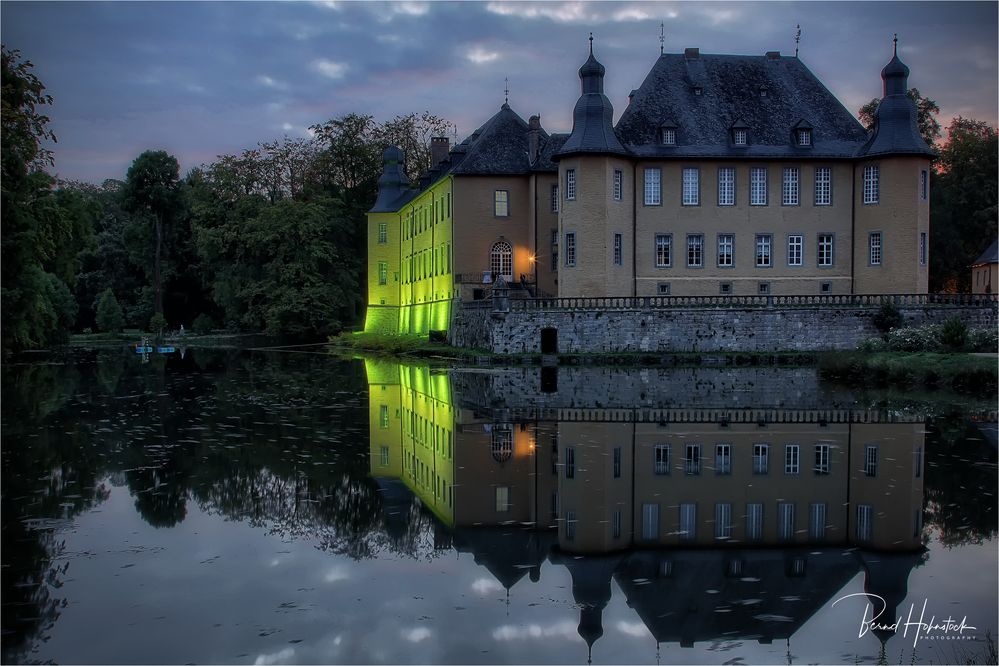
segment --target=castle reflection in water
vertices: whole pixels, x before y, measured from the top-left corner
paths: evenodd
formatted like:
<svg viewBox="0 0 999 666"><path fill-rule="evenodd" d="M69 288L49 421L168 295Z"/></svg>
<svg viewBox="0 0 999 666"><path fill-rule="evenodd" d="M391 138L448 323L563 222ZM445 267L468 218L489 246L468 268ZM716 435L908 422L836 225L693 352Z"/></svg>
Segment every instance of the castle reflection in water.
<svg viewBox="0 0 999 666"><path fill-rule="evenodd" d="M757 640L763 643L788 638L861 571L866 591L886 599L888 619L905 598L909 573L923 556L922 532L924 423L836 404L835 396L796 391L784 371L779 387L737 385L724 370L717 370L717 381L704 381L704 373L673 373L666 383L648 373L569 368L451 371L366 361L370 399L370 471L382 488L388 513L417 499L441 522L438 539L474 556L506 589L539 578L545 560L570 570L573 598L581 610L578 631L590 647L602 634L602 611L610 599L613 578L657 642L689 646L709 640ZM875 630L882 643L892 634Z"/></svg>

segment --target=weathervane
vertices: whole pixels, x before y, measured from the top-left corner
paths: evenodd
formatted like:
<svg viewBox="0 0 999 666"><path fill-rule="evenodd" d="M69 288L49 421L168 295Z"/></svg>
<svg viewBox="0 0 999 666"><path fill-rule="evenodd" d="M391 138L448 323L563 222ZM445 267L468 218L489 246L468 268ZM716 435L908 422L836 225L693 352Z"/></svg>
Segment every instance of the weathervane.
<svg viewBox="0 0 999 666"><path fill-rule="evenodd" d="M590 54L592 57L593 53L593 34L591 31L589 34L589 46Z"/></svg>
<svg viewBox="0 0 999 666"><path fill-rule="evenodd" d="M505 96L505 103L508 104L508 98L509 92L508 79L506 76L504 80L505 84L504 92Z"/></svg>
<svg viewBox="0 0 999 666"><path fill-rule="evenodd" d="M893 55L897 57L897 49L898 37L897 33L894 33L893 44L894 42L894 48Z"/></svg>
<svg viewBox="0 0 999 666"><path fill-rule="evenodd" d="M664 55L664 47L665 37L664 28L664 24L662 21L660 25L661 32L659 40L660 42L660 55Z"/></svg>
<svg viewBox="0 0 999 666"><path fill-rule="evenodd" d="M799 45L801 36L801 32L800 23L796 27L795 44L796 42L795 53L795 57L798 57L799 49Z"/></svg>

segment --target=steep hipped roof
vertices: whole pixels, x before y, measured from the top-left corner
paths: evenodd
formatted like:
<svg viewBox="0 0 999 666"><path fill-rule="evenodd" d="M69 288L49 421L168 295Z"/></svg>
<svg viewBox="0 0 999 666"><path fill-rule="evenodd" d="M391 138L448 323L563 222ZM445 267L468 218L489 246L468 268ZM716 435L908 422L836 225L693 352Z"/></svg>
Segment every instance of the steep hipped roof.
<svg viewBox="0 0 999 666"><path fill-rule="evenodd" d="M558 170L557 164L553 161L553 157L559 152L570 135L559 133L557 134L552 134L540 145L538 158L532 168L533 171L554 172Z"/></svg>
<svg viewBox="0 0 999 666"><path fill-rule="evenodd" d="M975 261L972 265L975 266L993 263L999 263L999 240L994 240L987 250L979 257Z"/></svg>
<svg viewBox="0 0 999 666"><path fill-rule="evenodd" d="M619 120L615 131L624 146L638 156L677 157L804 157L851 158L869 137L860 124L798 58L771 54L764 56L707 55L690 48L686 54L663 54L657 61ZM793 141L793 130L803 120L812 126L811 147L798 147ZM748 145L737 147L731 144L731 127L740 119L748 126ZM666 121L676 124L676 146L659 146L658 130Z"/></svg>
<svg viewBox="0 0 999 666"><path fill-rule="evenodd" d="M918 114L915 102L907 96L909 69L898 57L896 52L882 71L884 95L878 106L875 116L875 126L868 142L858 151L858 156L899 155L916 155L935 156L935 151L929 147L918 131Z"/></svg>
<svg viewBox="0 0 999 666"><path fill-rule="evenodd" d="M581 94L574 107L572 132L567 138L557 156L582 153L599 154L626 154L613 129L613 107L604 93L603 81L605 69L593 56L592 49L588 59L579 70L579 77L581 81Z"/></svg>
<svg viewBox="0 0 999 666"><path fill-rule="evenodd" d="M499 111L460 145L465 145L465 155L451 171L457 175L515 175L528 173L531 168L528 151L528 124L505 102ZM543 141L549 137L542 129L539 136Z"/></svg>

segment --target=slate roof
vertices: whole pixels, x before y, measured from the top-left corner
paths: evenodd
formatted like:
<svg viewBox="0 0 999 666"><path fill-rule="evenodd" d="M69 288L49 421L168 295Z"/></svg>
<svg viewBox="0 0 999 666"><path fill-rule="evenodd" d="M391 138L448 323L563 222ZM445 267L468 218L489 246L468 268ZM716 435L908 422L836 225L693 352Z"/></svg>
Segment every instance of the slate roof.
<svg viewBox="0 0 999 666"><path fill-rule="evenodd" d="M972 265L975 266L993 263L999 263L999 240L994 240L987 250L979 257L975 261Z"/></svg>
<svg viewBox="0 0 999 666"><path fill-rule="evenodd" d="M886 65L881 74L884 84L884 95L878 106L875 116L875 128L868 142L858 151L858 156L871 156L893 154L908 154L934 156L935 152L924 140L919 131L917 121L918 115L915 102L907 96L908 87L907 80L909 69L895 54L890 62Z"/></svg>
<svg viewBox="0 0 999 666"><path fill-rule="evenodd" d="M579 70L578 74L581 81L581 94L574 107L572 131L559 152L558 156L582 153L613 154L628 154L618 139L613 128L613 106L603 91L604 66L597 61L591 52L589 57Z"/></svg>
<svg viewBox="0 0 999 666"><path fill-rule="evenodd" d="M618 139L634 154L641 157L814 158L852 158L869 138L866 130L798 58L778 55L762 56L663 54L657 61L623 113L615 129ZM803 121L812 126L812 147L799 147L792 141L793 129ZM676 145L672 147L658 145L658 130L667 121L676 125ZM731 144L731 127L740 120L748 126L748 146L736 147Z"/></svg>
<svg viewBox="0 0 999 666"><path fill-rule="evenodd" d="M505 103L499 111L460 145L465 147L464 157L450 170L457 175L515 175L528 173L531 169L528 153L528 124ZM540 135L542 142L549 137L542 129Z"/></svg>

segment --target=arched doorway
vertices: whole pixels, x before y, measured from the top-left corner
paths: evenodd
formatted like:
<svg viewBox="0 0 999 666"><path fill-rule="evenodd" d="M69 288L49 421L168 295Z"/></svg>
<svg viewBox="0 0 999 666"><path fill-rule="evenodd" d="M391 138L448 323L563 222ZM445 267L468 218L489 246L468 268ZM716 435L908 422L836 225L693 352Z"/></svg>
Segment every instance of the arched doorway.
<svg viewBox="0 0 999 666"><path fill-rule="evenodd" d="M513 278L512 255L512 247L507 241L498 241L492 247L490 257L490 269L494 280L502 276L507 283L511 282Z"/></svg>

